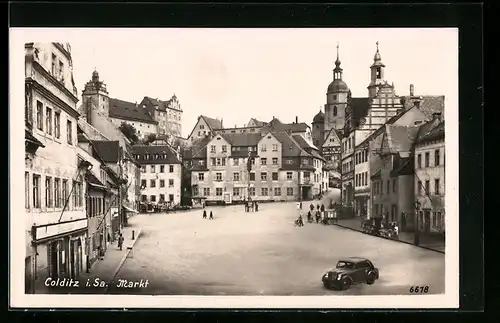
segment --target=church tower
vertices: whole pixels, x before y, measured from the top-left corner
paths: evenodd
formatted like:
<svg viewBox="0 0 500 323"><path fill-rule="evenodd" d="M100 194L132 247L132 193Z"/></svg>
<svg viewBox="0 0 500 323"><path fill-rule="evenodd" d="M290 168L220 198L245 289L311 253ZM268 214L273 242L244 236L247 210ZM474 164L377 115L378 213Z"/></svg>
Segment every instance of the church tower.
<svg viewBox="0 0 500 323"><path fill-rule="evenodd" d="M339 47L337 44L337 58L335 62L335 67L333 71L333 80L328 87L327 92L327 102L325 106L325 120L324 133L327 134L332 128L337 129L341 129L344 127L345 117L345 111L347 104L347 98L349 91L347 84L342 79L342 75L343 71L341 67L341 62L339 58Z"/></svg>
<svg viewBox="0 0 500 323"><path fill-rule="evenodd" d="M371 74L371 79L370 83L368 87L368 96L370 99L376 96L380 85L384 83L384 72L385 66L382 62L381 57L379 50L379 44L377 40L376 45L377 46L373 64L370 66Z"/></svg>
<svg viewBox="0 0 500 323"><path fill-rule="evenodd" d="M82 104L80 107L79 112L82 118L86 120L87 123L93 125L92 121L92 116L96 113L103 114L101 115L109 116L109 94L107 90L106 86L99 78L99 74L95 69L92 75L92 79L86 83L83 91L82 92Z"/></svg>

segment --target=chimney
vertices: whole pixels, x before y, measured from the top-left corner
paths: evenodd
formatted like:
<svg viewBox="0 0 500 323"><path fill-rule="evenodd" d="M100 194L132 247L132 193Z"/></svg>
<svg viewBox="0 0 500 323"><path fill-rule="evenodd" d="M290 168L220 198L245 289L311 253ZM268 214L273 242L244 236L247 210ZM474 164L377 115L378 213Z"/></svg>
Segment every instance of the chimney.
<svg viewBox="0 0 500 323"><path fill-rule="evenodd" d="M414 95L414 85L412 84L410 84L410 97L413 97Z"/></svg>
<svg viewBox="0 0 500 323"><path fill-rule="evenodd" d="M441 119L442 113L436 112L437 113L433 113L433 120L438 120L440 123Z"/></svg>
<svg viewBox="0 0 500 323"><path fill-rule="evenodd" d="M298 116L296 116L295 123L298 124Z"/></svg>
<svg viewBox="0 0 500 323"><path fill-rule="evenodd" d="M221 118L221 128L225 128L223 126L223 118Z"/></svg>

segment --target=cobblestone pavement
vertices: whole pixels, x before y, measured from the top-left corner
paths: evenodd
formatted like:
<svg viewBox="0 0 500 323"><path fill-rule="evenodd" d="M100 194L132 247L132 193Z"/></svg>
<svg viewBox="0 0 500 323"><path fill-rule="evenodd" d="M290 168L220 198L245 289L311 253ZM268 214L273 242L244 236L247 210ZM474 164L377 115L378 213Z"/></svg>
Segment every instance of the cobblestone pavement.
<svg viewBox="0 0 500 323"><path fill-rule="evenodd" d="M259 212L244 213L243 206L207 207L207 212L214 211L215 220L202 219L202 210L196 210L171 214L138 215L133 221L139 221L143 229L141 235L134 248L134 256L126 261L117 278L135 281L148 280L148 286L141 288L110 288L109 293L134 294L199 295L357 295L408 294L411 286L429 286L429 294L444 293L445 270L444 255L439 253L395 241L382 239L337 226L305 223L305 227L295 227L293 223L298 214L295 203L260 204ZM368 257L379 268L381 277L374 285L359 284L346 291L331 291L324 288L321 281L322 273L335 266L338 259L347 256ZM304 209L309 205L304 202Z"/></svg>

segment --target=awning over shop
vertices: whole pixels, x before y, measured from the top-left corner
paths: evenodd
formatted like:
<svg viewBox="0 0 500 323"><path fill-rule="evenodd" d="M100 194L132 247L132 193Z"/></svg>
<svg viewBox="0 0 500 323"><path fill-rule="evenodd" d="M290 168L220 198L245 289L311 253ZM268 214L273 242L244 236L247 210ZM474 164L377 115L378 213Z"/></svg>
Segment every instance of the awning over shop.
<svg viewBox="0 0 500 323"><path fill-rule="evenodd" d="M126 206L123 206L123 207L127 212L138 213L139 213L139 212L130 208Z"/></svg>
<svg viewBox="0 0 500 323"><path fill-rule="evenodd" d="M107 190L107 187L102 183L100 181L94 174L91 170L90 172L87 173L87 181L88 185L93 186L91 187L97 188L103 190Z"/></svg>

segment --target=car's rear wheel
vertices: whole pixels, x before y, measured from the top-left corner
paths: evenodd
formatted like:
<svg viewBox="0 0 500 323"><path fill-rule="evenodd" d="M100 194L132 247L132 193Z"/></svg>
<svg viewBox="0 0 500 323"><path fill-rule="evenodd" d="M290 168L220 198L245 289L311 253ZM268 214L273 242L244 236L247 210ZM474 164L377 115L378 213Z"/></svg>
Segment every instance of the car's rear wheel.
<svg viewBox="0 0 500 323"><path fill-rule="evenodd" d="M352 279L349 277L347 277L342 280L342 289L345 290L349 289L351 287L352 283Z"/></svg>
<svg viewBox="0 0 500 323"><path fill-rule="evenodd" d="M367 279L366 283L370 285L375 283L376 277L375 273L371 272L370 272L367 277Z"/></svg>

